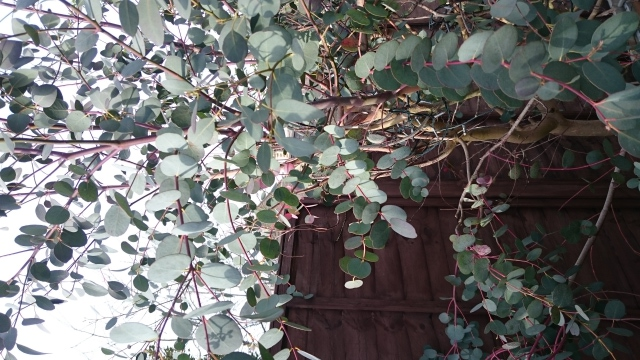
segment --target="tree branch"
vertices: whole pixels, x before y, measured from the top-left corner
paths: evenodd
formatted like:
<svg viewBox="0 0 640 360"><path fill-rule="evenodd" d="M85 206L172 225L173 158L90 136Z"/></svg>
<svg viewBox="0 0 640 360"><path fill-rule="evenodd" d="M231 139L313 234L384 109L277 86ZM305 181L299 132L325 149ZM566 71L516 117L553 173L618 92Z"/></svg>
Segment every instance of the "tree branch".
<svg viewBox="0 0 640 360"><path fill-rule="evenodd" d="M610 182L609 186L603 207L600 213L595 225L596 229L596 234L589 237L583 247L581 252L578 257L574 266L580 267L586 258L589 252L595 241L597 235L600 230L605 219L611 206L614 191L617 186L613 177ZM577 272L568 277L569 281L574 281L577 275ZM627 152L623 150L620 152L620 156L624 156ZM614 170L614 173L619 173L620 170L617 166Z"/></svg>

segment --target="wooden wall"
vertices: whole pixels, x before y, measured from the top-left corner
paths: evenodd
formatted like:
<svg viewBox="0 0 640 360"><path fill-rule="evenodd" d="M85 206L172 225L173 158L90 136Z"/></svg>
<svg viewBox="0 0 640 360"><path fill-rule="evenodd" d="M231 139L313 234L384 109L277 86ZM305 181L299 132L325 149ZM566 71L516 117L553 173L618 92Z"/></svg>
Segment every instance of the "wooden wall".
<svg viewBox="0 0 640 360"><path fill-rule="evenodd" d="M337 260L349 253L342 244L349 236L347 226L353 219L335 215L332 208L320 205L311 209L318 218L312 227L301 225L300 230L284 239L280 273L291 275L291 282L302 292L315 294L311 300L295 299L285 306L288 319L311 328L311 332L289 330L289 336L293 345L325 360L419 359L426 344L445 351L451 346L437 315L449 307L453 288L443 278L454 272L453 250L448 238L456 226L455 210L464 182L452 180L432 184L429 196L422 205L399 197L397 182L386 182L382 186L389 195L388 204L403 206L418 234L417 239L406 239L394 233L385 249L375 252L381 257L360 289L350 290L344 288L344 282L352 279L340 270ZM605 197L608 177L586 189L584 179L571 179L511 181L498 179L491 187L487 197L497 197L501 192L513 195L512 207L500 216L501 221L508 223L515 236L523 238L530 234L538 223L544 225L549 235L543 240L543 246L550 251L563 242L562 236L554 234L573 220L590 219L595 222ZM627 304L628 316L640 317L640 292L640 212L638 192L622 188L616 191L613 205L615 217L610 213L592 251L592 255L579 274L577 282L588 283L596 280L605 282L607 290ZM567 245L568 252L557 266L566 269L574 263L582 245ZM478 235L497 251L492 235L495 229L485 229ZM486 312L479 311L466 318L481 323L481 331L487 322ZM477 298L467 302L459 300L458 305L467 311L481 301ZM487 351L497 345L493 336L483 335ZM640 344L622 340L635 353L640 353ZM499 240L513 245L513 237L505 235ZM618 359L632 358L621 354Z"/></svg>

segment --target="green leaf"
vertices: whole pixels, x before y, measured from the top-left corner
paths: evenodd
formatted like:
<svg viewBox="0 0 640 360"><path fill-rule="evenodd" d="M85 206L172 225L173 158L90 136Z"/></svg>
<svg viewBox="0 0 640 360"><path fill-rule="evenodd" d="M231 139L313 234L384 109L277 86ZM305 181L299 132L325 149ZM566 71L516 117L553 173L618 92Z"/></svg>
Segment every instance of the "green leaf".
<svg viewBox="0 0 640 360"><path fill-rule="evenodd" d="M59 260L64 263L66 263L72 259L73 257L73 252L70 248L66 246L61 242L58 242L54 247L54 251L53 251L55 258Z"/></svg>
<svg viewBox="0 0 640 360"><path fill-rule="evenodd" d="M626 312L626 308L624 304L619 300L609 300L606 305L604 311L605 316L609 319L617 319L615 320L621 319L625 316Z"/></svg>
<svg viewBox="0 0 640 360"><path fill-rule="evenodd" d="M565 151L562 158L562 167L564 168L568 168L572 166L575 160L575 155L572 151L568 150L565 150Z"/></svg>
<svg viewBox="0 0 640 360"><path fill-rule="evenodd" d="M142 342L153 341L158 338L158 334L154 330L143 324L135 322L128 323L125 323L113 328L110 332L110 339L116 343L127 343Z"/></svg>
<svg viewBox="0 0 640 360"><path fill-rule="evenodd" d="M311 155L316 152L316 150L312 143L301 140L296 138L290 137L283 137L277 134L276 135L276 139L283 147L287 152L295 157L307 157Z"/></svg>
<svg viewBox="0 0 640 360"><path fill-rule="evenodd" d="M291 44L292 39L290 34L280 26L274 25L252 34L249 38L248 44L249 46L249 50L259 62L276 63L284 58Z"/></svg>
<svg viewBox="0 0 640 360"><path fill-rule="evenodd" d="M214 207L213 214L214 219L220 224L225 224L233 222L238 215L239 211L238 207L233 203L224 202L218 204Z"/></svg>
<svg viewBox="0 0 640 360"><path fill-rule="evenodd" d="M147 276L148 279L154 282L161 283L165 283L173 280L182 274L189 266L191 259L188 255L182 254L171 254L158 259L150 266Z"/></svg>
<svg viewBox="0 0 640 360"><path fill-rule="evenodd" d="M517 29L511 25L504 25L487 39L482 52L482 69L487 73L492 73L500 67L504 61L508 60L515 50L518 37Z"/></svg>
<svg viewBox="0 0 640 360"><path fill-rule="evenodd" d="M631 87L623 91L616 92L600 102L595 104L600 119L606 123L610 123L616 130L630 130L636 128L640 118L640 109L637 105L640 101L640 87Z"/></svg>
<svg viewBox="0 0 640 360"><path fill-rule="evenodd" d="M165 175L169 176L173 176L181 178L188 178L194 176L198 171L198 161L191 157L183 154L179 154L177 155L171 155L163 159L160 165L160 169Z"/></svg>
<svg viewBox="0 0 640 360"><path fill-rule="evenodd" d="M248 53L248 46L247 41L244 36L235 31L229 31L226 35L222 41L222 50L224 54L228 61L236 63L243 61L246 57Z"/></svg>
<svg viewBox="0 0 640 360"><path fill-rule="evenodd" d="M370 73L374 66L375 53L373 52L366 53L357 60L354 68L356 76L360 78L364 78L368 77Z"/></svg>
<svg viewBox="0 0 640 360"><path fill-rule="evenodd" d="M402 236L408 238L417 238L417 234L415 228L410 224L404 220L400 218L393 218L389 220L392 230Z"/></svg>
<svg viewBox="0 0 640 360"><path fill-rule="evenodd" d="M286 122L295 123L305 123L324 117L324 112L314 107L303 102L291 99L284 99L277 103L275 110L276 114Z"/></svg>
<svg viewBox="0 0 640 360"><path fill-rule="evenodd" d="M463 252L469 247L475 244L476 239L474 235L470 234L464 234L459 236L455 235L451 235L450 239L453 243L453 247L456 252Z"/></svg>
<svg viewBox="0 0 640 360"><path fill-rule="evenodd" d="M592 62L588 61L583 63L582 68L582 72L587 79L596 87L609 94L616 93L625 90L626 86L626 82L620 72L616 68L609 64L604 62Z"/></svg>
<svg viewBox="0 0 640 360"><path fill-rule="evenodd" d="M464 64L457 64L444 67L436 72L439 81L446 87L457 89L464 88L470 84L472 80L470 73L470 69L468 65Z"/></svg>
<svg viewBox="0 0 640 360"><path fill-rule="evenodd" d="M74 191L73 186L68 183L65 181L57 181L54 185L53 187L56 192L57 193L63 196L67 197L71 197Z"/></svg>
<svg viewBox="0 0 640 360"><path fill-rule="evenodd" d="M30 122L30 117L24 114L10 114L7 118L7 126L12 132L17 134L21 133L26 130Z"/></svg>
<svg viewBox="0 0 640 360"><path fill-rule="evenodd" d="M105 231L110 235L116 237L120 236L125 234L129 226L131 219L125 210L119 207L114 206L109 208L109 209L105 215L104 222Z"/></svg>
<svg viewBox="0 0 640 360"><path fill-rule="evenodd" d="M394 40L383 43L376 51L373 63L374 69L379 71L384 70L389 63L395 58L397 50L399 46L398 42Z"/></svg>
<svg viewBox="0 0 640 360"><path fill-rule="evenodd" d="M350 275L361 279L366 277L370 275L371 271L371 265L367 262L357 258L344 257L340 261L340 265L343 271Z"/></svg>
<svg viewBox="0 0 640 360"><path fill-rule="evenodd" d="M403 219L401 220L406 220L407 218L406 212L401 208L395 205L385 205L380 210L384 219L388 221L389 219L398 218Z"/></svg>
<svg viewBox="0 0 640 360"><path fill-rule="evenodd" d="M81 182L78 186L78 193L80 197L85 201L90 202L94 202L98 200L98 188L92 180L90 180Z"/></svg>
<svg viewBox="0 0 640 360"><path fill-rule="evenodd" d="M579 78L580 78L578 73L574 67L566 63L558 61L550 61L543 70L543 75L566 85L570 85L573 89L579 89L578 82ZM571 101L575 98L575 94L566 89L557 94L556 99L563 101Z"/></svg>
<svg viewBox="0 0 640 360"><path fill-rule="evenodd" d="M239 255L243 255L247 252L251 252L255 247L257 243L257 239L255 235L251 233L243 234L236 239L237 240L232 241L227 244L228 248L231 252Z"/></svg>
<svg viewBox="0 0 640 360"><path fill-rule="evenodd" d="M461 62L467 62L471 60L476 59L481 56L485 44L487 40L493 33L492 31L480 31L475 33L468 38L464 42L460 47L458 51L458 57Z"/></svg>
<svg viewBox="0 0 640 360"><path fill-rule="evenodd" d="M275 259L279 256L280 252L280 243L276 240L265 238L260 241L260 251L265 258L270 259Z"/></svg>
<svg viewBox="0 0 640 360"><path fill-rule="evenodd" d="M555 60L563 60L568 52L574 45L578 37L578 28L573 18L569 16L562 16L554 26L551 36L548 51L551 58Z"/></svg>
<svg viewBox="0 0 640 360"><path fill-rule="evenodd" d="M185 339L189 338L193 329L193 324L188 320L180 316L172 316L171 319L171 323L170 325L173 332L179 337Z"/></svg>
<svg viewBox="0 0 640 360"><path fill-rule="evenodd" d="M256 216L258 220L264 223L276 223L278 220L275 212L271 210L262 210L258 212L257 211Z"/></svg>
<svg viewBox="0 0 640 360"><path fill-rule="evenodd" d="M159 9L155 0L140 0L137 7L140 19L139 20L139 25L142 32L152 43L159 46L164 43L164 33L163 20L159 13Z"/></svg>
<svg viewBox="0 0 640 360"><path fill-rule="evenodd" d="M449 32L444 35L436 45L433 51L433 57L432 62L434 70L440 70L444 68L450 60L452 60L454 57L458 48L458 35L454 32Z"/></svg>
<svg viewBox="0 0 640 360"><path fill-rule="evenodd" d="M475 279L479 282L483 282L487 280L489 276L489 268L490 264L489 259L485 258L481 258L476 260L473 265L473 274Z"/></svg>
<svg viewBox="0 0 640 360"><path fill-rule="evenodd" d="M415 35L408 35L399 45L396 51L395 58L397 60L406 60L410 59L413 53L415 48L423 39Z"/></svg>
<svg viewBox="0 0 640 360"><path fill-rule="evenodd" d="M59 206L53 206L45 213L45 219L48 223L56 225L63 224L70 218L70 212L66 208Z"/></svg>
<svg viewBox="0 0 640 360"><path fill-rule="evenodd" d="M363 210L361 217L362 218L362 222L366 224L371 224L378 216L380 209L380 204L376 202L372 202L368 204L367 205Z"/></svg>
<svg viewBox="0 0 640 360"><path fill-rule="evenodd" d="M572 0L573 5L577 6L579 8L584 10L589 11L592 9L595 2L595 0Z"/></svg>
<svg viewBox="0 0 640 360"><path fill-rule="evenodd" d="M558 284L552 292L550 301L556 306L560 307L560 308L572 306L574 303L573 294L570 288L567 284Z"/></svg>
<svg viewBox="0 0 640 360"><path fill-rule="evenodd" d="M131 36L135 36L139 22L139 16L137 8L135 4L129 0L122 0L119 5L119 14L120 22L125 33Z"/></svg>
<svg viewBox="0 0 640 360"><path fill-rule="evenodd" d="M219 301L214 303L201 307L185 315L184 318L188 319L199 318L206 315L214 313L222 312L228 310L232 308L234 304L230 301Z"/></svg>
<svg viewBox="0 0 640 360"><path fill-rule="evenodd" d="M519 80L515 85L515 91L518 99L522 99L525 100L530 99L534 97L541 85L540 79L530 76L529 77L525 77Z"/></svg>
<svg viewBox="0 0 640 360"><path fill-rule="evenodd" d="M82 229L78 229L74 232L70 231L64 228L60 236L61 241L66 245L70 247L82 247L86 245L88 241L87 236Z"/></svg>
<svg viewBox="0 0 640 360"><path fill-rule="evenodd" d="M492 17L497 18L504 18L508 17L511 13L515 11L516 9L517 0L499 0L498 2L494 3L491 7L490 13Z"/></svg>
<svg viewBox="0 0 640 360"><path fill-rule="evenodd" d="M639 22L638 15L634 12L630 12L622 11L609 18L596 29L591 39L591 46L603 52L609 52L617 49L624 45L631 36L631 35L637 31Z"/></svg>
<svg viewBox="0 0 640 360"><path fill-rule="evenodd" d="M299 200L297 196L290 192L290 190L286 188L282 187L278 188L274 191L274 197L277 201L286 203L286 204L290 206L295 207L299 205Z"/></svg>
<svg viewBox="0 0 640 360"><path fill-rule="evenodd" d="M411 58L411 68L413 72L419 73L424 67L426 62L430 60L431 55L432 43L430 37L425 37L416 45L412 53Z"/></svg>
<svg viewBox="0 0 640 360"><path fill-rule="evenodd" d="M196 331L195 336L196 341L203 349L207 349L216 354L221 355L229 354L242 346L243 340L242 332L240 328L233 319L225 315L215 315L200 325Z"/></svg>
<svg viewBox="0 0 640 360"><path fill-rule="evenodd" d="M194 144L198 146L202 146L206 144L212 144L216 143L218 134L216 128L216 121L212 118L208 117L206 118L198 119L195 128L191 127L189 129L187 137L189 143Z"/></svg>
<svg viewBox="0 0 640 360"><path fill-rule="evenodd" d="M167 90L173 94L178 95L182 95L189 92L193 92L196 88L186 80L178 79L168 79L161 82L162 86ZM155 1L153 0L146 0L149 1Z"/></svg>
<svg viewBox="0 0 640 360"><path fill-rule="evenodd" d="M261 345L268 349L274 346L281 341L284 335L284 332L276 328L270 329L260 336L259 340L258 340Z"/></svg>
<svg viewBox="0 0 640 360"><path fill-rule="evenodd" d="M270 169L272 156L272 151L271 146L267 143L263 143L258 149L256 158L258 166L263 172L268 172Z"/></svg>
<svg viewBox="0 0 640 360"><path fill-rule="evenodd" d="M370 19L368 15L364 12L358 9L354 9L352 8L348 10L347 9L346 15L350 17L353 22L359 25L364 26L368 26L370 23Z"/></svg>
<svg viewBox="0 0 640 360"><path fill-rule="evenodd" d="M58 89L56 86L47 84L39 85L35 84L31 87L30 92L32 96L32 99L35 103L44 108L51 106L55 101L57 97L58 93Z"/></svg>
<svg viewBox="0 0 640 360"><path fill-rule="evenodd" d="M539 41L534 41L517 48L512 57L509 72L510 79L516 82L523 78L530 77L534 74L538 74L543 72L542 66L543 62L547 60L548 55L543 43Z"/></svg>
<svg viewBox="0 0 640 360"><path fill-rule="evenodd" d="M44 296L34 295L35 302L38 307L42 309L47 311L51 311L55 309L55 306L51 300Z"/></svg>
<svg viewBox="0 0 640 360"><path fill-rule="evenodd" d="M16 347L23 353L30 355L44 355L49 353L45 353L34 350L30 348L17 343L16 342ZM6 357L5 360L8 360Z"/></svg>
<svg viewBox="0 0 640 360"><path fill-rule="evenodd" d="M234 267L220 263L210 263L205 265L201 269L201 275L203 279L209 287L217 289L226 289L234 287L238 285L242 279L241 273Z"/></svg>
<svg viewBox="0 0 640 360"><path fill-rule="evenodd" d="M275 16L278 12L280 7L280 2L277 0L238 0L238 9L250 18L259 15L263 18L271 18Z"/></svg>
<svg viewBox="0 0 640 360"><path fill-rule="evenodd" d="M640 127L638 127L633 129L624 131L618 131L618 140L622 148L623 148L630 154L636 157L640 157Z"/></svg>
<svg viewBox="0 0 640 360"><path fill-rule="evenodd" d="M176 204L176 201L180 199L182 193L178 190L169 190L158 193L146 202L145 206L148 211L153 212L166 209L166 208Z"/></svg>

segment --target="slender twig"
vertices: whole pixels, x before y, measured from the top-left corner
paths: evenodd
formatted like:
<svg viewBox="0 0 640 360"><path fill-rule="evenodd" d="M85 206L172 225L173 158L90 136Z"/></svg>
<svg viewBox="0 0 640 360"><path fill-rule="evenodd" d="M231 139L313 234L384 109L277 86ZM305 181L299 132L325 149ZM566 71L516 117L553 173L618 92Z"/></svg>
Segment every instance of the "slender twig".
<svg viewBox="0 0 640 360"><path fill-rule="evenodd" d="M611 206L614 191L617 185L613 177L612 176L609 186L606 198L601 211L595 225L596 229L595 234L589 237L584 245L580 254L574 266L579 267L582 265L595 241L597 235L602 226L606 217ZM569 276L569 281L573 281L577 277L577 272ZM620 170L617 166L613 172L617 174ZM623 149L621 152L621 156L624 156L626 152Z"/></svg>

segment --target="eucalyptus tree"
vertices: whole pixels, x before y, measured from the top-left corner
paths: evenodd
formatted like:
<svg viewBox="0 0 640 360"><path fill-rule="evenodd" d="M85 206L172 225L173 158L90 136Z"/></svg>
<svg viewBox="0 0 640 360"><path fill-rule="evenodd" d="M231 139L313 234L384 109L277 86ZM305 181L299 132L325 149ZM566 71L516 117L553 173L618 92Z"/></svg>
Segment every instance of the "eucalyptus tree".
<svg viewBox="0 0 640 360"><path fill-rule="evenodd" d="M283 317L282 306L295 297L311 297L297 290L287 274L278 273L279 239L302 223L314 223L306 203L312 198L334 206L336 214L352 212L357 221L348 225L347 249L355 251L335 265L353 278L344 285L349 289L361 286L392 231L409 239L417 236L403 209L388 202L376 179L387 177L398 179L401 195L419 202L428 196L427 166L436 166L457 148L480 141L493 144L471 169L469 158L460 203L479 207L489 185L477 176L490 153L507 143L528 144L559 136L614 136L623 150L617 154L605 139L605 154L595 151L586 156L594 166L606 161L629 172L632 156L640 156L640 69L637 44L638 15L619 7L603 10L602 1L580 0L563 9L548 1L507 0L450 2L442 5L388 0L204 0L200 1L110 0L48 1L22 0L0 4L10 10L11 33L1 39L2 123L0 212L18 250L19 265L0 283L0 295L13 305L0 314L0 350L5 359L16 359L16 353L38 354L18 335L20 327L41 323L43 319L25 316L28 308L52 310L69 296L82 296L77 302L105 296L122 302L122 315L104 322L111 339L101 349L106 355L188 359L185 348L194 343L209 358L248 359L258 355L263 359L316 358L293 344L274 355L268 351L291 331L310 330ZM484 294L479 306L496 317L487 328L504 343L493 355L508 354L514 358L567 358L580 351L600 359L612 354L613 343L605 334L631 335L623 327L598 328L599 316L617 320L626 316L623 303L611 299L599 312L573 292L572 274L537 275L532 264L541 262L541 249L531 242L494 260L473 233L509 207L501 204L480 220L459 212L461 232L451 236L459 270L449 278L453 287L465 286L465 297ZM426 349L423 358L485 358L477 326L446 312L440 316L453 349ZM501 124L480 127L479 117L467 118L452 110L457 105L482 101L504 120ZM557 106L575 100L597 115L597 119L566 119ZM572 229L593 239L601 222ZM246 327L251 323L274 324L273 328L258 336ZM519 266L507 260L514 256L524 256L531 266ZM123 273L116 273L112 259L129 262ZM274 294L275 284L289 284L288 293ZM438 153L425 158L416 143ZM140 311L152 312L153 320L135 318ZM427 20L410 15L415 8L427 13ZM566 346L568 337L579 339L581 346ZM574 154L567 152L563 160L570 168ZM611 186L625 178L615 171ZM632 176L627 185L638 188L638 179ZM635 176L640 177L640 164L635 164Z"/></svg>

